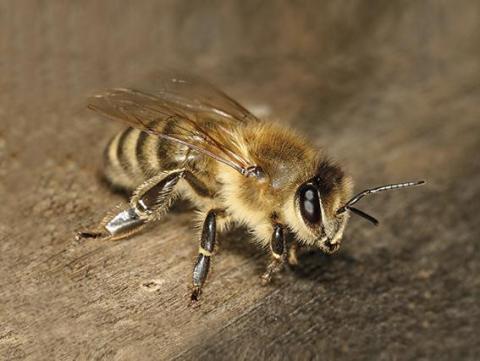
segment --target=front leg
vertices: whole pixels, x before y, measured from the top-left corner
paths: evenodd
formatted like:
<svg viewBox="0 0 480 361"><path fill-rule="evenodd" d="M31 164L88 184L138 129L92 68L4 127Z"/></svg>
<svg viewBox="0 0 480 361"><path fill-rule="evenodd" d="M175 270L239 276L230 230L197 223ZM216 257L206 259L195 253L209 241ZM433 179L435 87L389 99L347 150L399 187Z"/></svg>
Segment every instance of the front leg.
<svg viewBox="0 0 480 361"><path fill-rule="evenodd" d="M285 231L284 226L276 222L273 226L273 231L272 236L270 242L270 246L271 254L272 258L270 263L267 267L266 272L262 275L261 280L263 285L268 284L271 280L273 275L283 269L287 256Z"/></svg>
<svg viewBox="0 0 480 361"><path fill-rule="evenodd" d="M298 259L298 252L299 246L296 240L293 240L290 245L289 249L288 250L288 258L287 258L289 266L297 266L299 262Z"/></svg>

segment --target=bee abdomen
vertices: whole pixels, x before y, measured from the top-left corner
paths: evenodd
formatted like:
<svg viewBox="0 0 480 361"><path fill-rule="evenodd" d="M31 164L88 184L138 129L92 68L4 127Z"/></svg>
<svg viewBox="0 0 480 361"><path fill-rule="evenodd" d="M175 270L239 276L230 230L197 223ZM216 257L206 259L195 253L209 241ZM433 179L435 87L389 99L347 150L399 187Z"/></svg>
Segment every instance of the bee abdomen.
<svg viewBox="0 0 480 361"><path fill-rule="evenodd" d="M108 144L105 150L104 157L104 173L107 180L114 186L130 190L137 186L145 180L158 173L161 169L158 152L159 144L159 138L133 128L128 128L113 137Z"/></svg>

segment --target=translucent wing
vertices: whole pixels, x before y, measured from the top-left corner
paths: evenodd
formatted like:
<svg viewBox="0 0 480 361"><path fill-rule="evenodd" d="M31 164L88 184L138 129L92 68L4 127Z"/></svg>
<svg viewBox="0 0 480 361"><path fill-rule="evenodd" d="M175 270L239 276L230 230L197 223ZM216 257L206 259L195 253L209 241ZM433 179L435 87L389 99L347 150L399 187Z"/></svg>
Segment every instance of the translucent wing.
<svg viewBox="0 0 480 361"><path fill-rule="evenodd" d="M228 165L243 174L247 174L254 165L242 156L234 136L235 129L257 119L233 100L212 86L198 85L190 87L187 82L179 82L175 79L165 83L169 86L161 86L151 93L133 89L113 89L90 98L88 107L108 117L122 121L133 127L173 142L179 143ZM209 91L202 93L201 88Z"/></svg>
<svg viewBox="0 0 480 361"><path fill-rule="evenodd" d="M258 119L245 108L222 91L210 83L203 79L194 75L180 72L175 70L168 70L152 74L142 83L141 90L173 103L192 112L208 113L211 117L229 119L234 122L239 122L244 124L258 121Z"/></svg>

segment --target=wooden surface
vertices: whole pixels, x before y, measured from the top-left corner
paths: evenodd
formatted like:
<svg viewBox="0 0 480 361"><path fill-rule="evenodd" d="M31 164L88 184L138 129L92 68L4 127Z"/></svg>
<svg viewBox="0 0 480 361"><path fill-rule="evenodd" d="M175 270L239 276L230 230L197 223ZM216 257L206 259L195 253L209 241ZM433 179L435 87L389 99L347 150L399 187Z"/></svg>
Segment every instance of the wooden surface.
<svg viewBox="0 0 480 361"><path fill-rule="evenodd" d="M479 3L475 1L338 1L295 4L256 1L195 3L189 2L59 2L0 2L0 360L124 360L205 359L246 360L263 359L472 360L480 358L479 246L480 166L480 40ZM123 198L110 192L97 178L104 143L119 127L83 109L85 96L107 86L123 86L145 73L168 65L188 69L214 81L249 107L271 109L271 116L299 128L345 165L356 181L357 191L366 186L413 179L427 179L429 185L420 189L388 193L362 202L362 207L382 219L378 229L358 218L351 219L340 252L330 257L311 251L302 255L300 268L288 271L271 286L261 287L258 279L267 262L262 252L249 242L246 230L235 230L222 236L220 249L200 309L187 308L188 289L197 245L190 206L183 202L149 231L126 241L75 243L74 231L90 225Z"/></svg>

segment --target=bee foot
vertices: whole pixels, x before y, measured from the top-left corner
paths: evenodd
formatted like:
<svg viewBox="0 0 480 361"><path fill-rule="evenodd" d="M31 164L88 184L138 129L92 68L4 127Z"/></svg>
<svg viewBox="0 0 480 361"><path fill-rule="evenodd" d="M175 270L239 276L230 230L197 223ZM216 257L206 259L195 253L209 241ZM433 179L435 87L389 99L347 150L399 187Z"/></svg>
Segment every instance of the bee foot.
<svg viewBox="0 0 480 361"><path fill-rule="evenodd" d="M284 269L285 259L283 256L281 259L273 259L269 265L268 265L266 270L264 274L261 277L261 284L265 286L271 282L274 275L280 272Z"/></svg>
<svg viewBox="0 0 480 361"><path fill-rule="evenodd" d="M103 232L91 231L79 231L81 232L77 232L75 237L76 241L81 241L85 239L100 239L102 240L107 239L110 237L108 235Z"/></svg>
<svg viewBox="0 0 480 361"><path fill-rule="evenodd" d="M196 308L200 306L199 298L201 291L199 287L195 287L192 292L190 299L189 307Z"/></svg>
<svg viewBox="0 0 480 361"><path fill-rule="evenodd" d="M266 271L261 277L260 280L262 286L267 286L272 280L272 276L271 272Z"/></svg>

